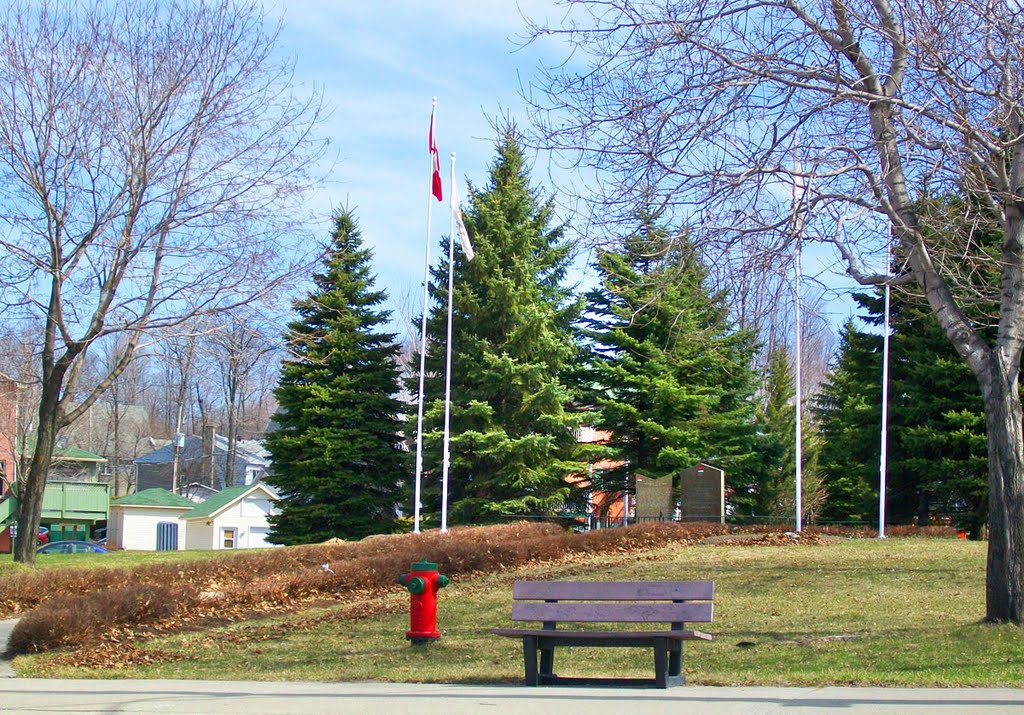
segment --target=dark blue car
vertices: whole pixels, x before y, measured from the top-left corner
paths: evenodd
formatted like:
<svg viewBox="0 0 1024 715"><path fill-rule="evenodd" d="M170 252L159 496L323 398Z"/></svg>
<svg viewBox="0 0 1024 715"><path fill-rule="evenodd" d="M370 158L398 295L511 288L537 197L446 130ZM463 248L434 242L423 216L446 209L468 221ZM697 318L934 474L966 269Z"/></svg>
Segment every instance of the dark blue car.
<svg viewBox="0 0 1024 715"><path fill-rule="evenodd" d="M37 554L59 554L82 553L109 553L107 549L97 544L86 541L55 541L42 546L37 549Z"/></svg>

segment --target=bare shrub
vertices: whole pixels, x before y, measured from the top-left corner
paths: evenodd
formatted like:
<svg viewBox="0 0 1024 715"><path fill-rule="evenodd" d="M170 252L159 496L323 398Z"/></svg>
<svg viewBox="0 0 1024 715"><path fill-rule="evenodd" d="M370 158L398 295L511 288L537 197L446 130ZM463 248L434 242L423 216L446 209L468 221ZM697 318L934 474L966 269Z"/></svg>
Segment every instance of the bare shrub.
<svg viewBox="0 0 1024 715"><path fill-rule="evenodd" d="M172 616L181 603L174 590L170 587L145 584L92 592L77 596L61 596L50 599L47 603L21 619L16 625L9 640L8 651L10 655L38 652L55 648L82 644L119 625L147 623Z"/></svg>

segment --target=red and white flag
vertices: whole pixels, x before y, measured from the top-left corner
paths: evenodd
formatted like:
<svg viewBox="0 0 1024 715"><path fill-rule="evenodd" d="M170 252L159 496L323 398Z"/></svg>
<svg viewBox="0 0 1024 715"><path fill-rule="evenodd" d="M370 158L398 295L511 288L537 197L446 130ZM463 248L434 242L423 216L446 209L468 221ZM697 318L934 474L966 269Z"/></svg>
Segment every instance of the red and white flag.
<svg viewBox="0 0 1024 715"><path fill-rule="evenodd" d="M471 261L475 257L475 252L471 243L467 229L465 225L459 201L457 187L453 182L452 189L452 203L451 203L455 226L460 238L461 247L466 257L467 261Z"/></svg>
<svg viewBox="0 0 1024 715"><path fill-rule="evenodd" d="M435 130L435 110L432 108L429 131L429 149L432 160L432 182L431 191L433 195L438 201L442 201L442 182L440 172L439 154L436 141Z"/></svg>

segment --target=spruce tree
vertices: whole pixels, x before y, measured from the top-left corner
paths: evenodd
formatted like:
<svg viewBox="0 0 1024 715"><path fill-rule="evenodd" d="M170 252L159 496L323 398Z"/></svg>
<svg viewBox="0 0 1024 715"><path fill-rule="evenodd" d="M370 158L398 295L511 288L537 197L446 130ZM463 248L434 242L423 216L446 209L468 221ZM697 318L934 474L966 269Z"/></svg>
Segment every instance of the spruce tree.
<svg viewBox="0 0 1024 715"><path fill-rule="evenodd" d="M921 299L893 291L890 312L891 335L890 344L886 516L887 522L926 524L936 511L953 515L955 524L977 538L987 518L987 447L983 408L973 376L942 334L941 329ZM881 335L858 329L850 321L844 329L837 365L816 403L824 440L826 484L830 495L828 514L831 518L875 521L878 511L881 404ZM855 295L863 313L860 319L875 331L884 321L884 302L880 292Z"/></svg>
<svg viewBox="0 0 1024 715"><path fill-rule="evenodd" d="M852 320L848 320L841 329L837 363L811 404L822 436L821 462L828 499L822 513L824 520L867 522L877 516L877 500L880 410L881 337L858 330Z"/></svg>
<svg viewBox="0 0 1024 715"><path fill-rule="evenodd" d="M454 272L454 332L452 345L449 518L454 523L472 523L495 520L506 514L551 514L566 502L571 492L566 476L583 468L573 457L577 450L573 430L580 418L571 408L572 396L564 375L577 352L570 328L579 308L563 282L570 259L570 247L564 241L561 227L553 226L553 202L540 199L531 182L518 137L512 128L501 136L486 188L480 192L471 186L465 220L477 256L470 262L457 250ZM432 274L431 293L433 304L428 323L431 341L427 361L426 389L424 506L428 511L439 512L439 489L441 478L445 348L447 317L447 240Z"/></svg>
<svg viewBox="0 0 1024 715"><path fill-rule="evenodd" d="M795 519L796 415L794 377L789 351L783 347L771 351L768 356L761 392L762 399L757 415L758 435L756 478L749 499L752 514L775 521ZM805 417L801 422L801 487L802 521L810 524L819 516L827 498L819 466L820 438L813 420L808 419L805 411Z"/></svg>
<svg viewBox="0 0 1024 715"><path fill-rule="evenodd" d="M631 488L638 473L646 478L668 478L703 460L725 468L729 484L747 484L754 447L755 374L751 364L756 345L750 332L734 329L723 295L711 295L705 285L707 272L684 234L671 236L646 218L638 234L628 237L619 249L599 251L597 262L601 286L589 294L584 332L590 342L592 354L589 367L590 401L598 413L600 427L612 433L610 444L622 465L603 474L610 488Z"/></svg>
<svg viewBox="0 0 1024 715"><path fill-rule="evenodd" d="M283 363L275 395L281 408L275 417L276 429L267 435L266 445L272 456L272 473L266 480L280 491L279 514L271 518L271 542L283 544L311 543L334 537L355 538L393 530L408 469L408 454L402 443L404 405L396 398L400 385L395 336L383 330L391 314L379 307L385 299L384 291L376 290L370 268L371 252L364 247L353 216L346 210L335 217L331 243L323 260L323 272L314 276L315 290L294 306L299 318L290 324L286 338L292 356Z"/></svg>

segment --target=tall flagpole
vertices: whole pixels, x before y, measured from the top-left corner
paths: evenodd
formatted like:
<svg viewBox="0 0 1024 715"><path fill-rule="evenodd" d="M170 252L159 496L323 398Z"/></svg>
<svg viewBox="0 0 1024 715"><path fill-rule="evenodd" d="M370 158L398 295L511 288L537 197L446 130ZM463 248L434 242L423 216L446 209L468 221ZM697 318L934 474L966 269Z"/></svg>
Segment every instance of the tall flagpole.
<svg viewBox="0 0 1024 715"><path fill-rule="evenodd" d="M453 273L455 234L455 213L454 206L450 212L449 250L448 261L448 293L445 386L443 452L442 482L441 533L447 533L447 515L448 489L450 465L450 409L451 375L453 320L453 291L454 277ZM454 151L451 155L451 186L455 186L455 162L456 156ZM451 191L450 201L454 201L456 191Z"/></svg>
<svg viewBox="0 0 1024 715"><path fill-rule="evenodd" d="M429 135L431 190L428 194L427 226L421 330L417 419L414 497L414 533L420 533L421 488L423 459L422 448L422 437L424 401L425 360L427 345L427 318L428 312L432 201L435 197L434 192L434 174L437 169L437 152L434 131L434 120L437 101L435 96L432 100L432 108Z"/></svg>
<svg viewBox="0 0 1024 715"><path fill-rule="evenodd" d="M796 303L795 310L796 332L795 369L795 502L796 506L795 529L798 533L802 531L802 372L801 368L802 356L801 344L802 336L801 283L802 279L801 262L801 234L799 227L796 239L796 278L795 295Z"/></svg>
<svg viewBox="0 0 1024 715"><path fill-rule="evenodd" d="M887 429L890 333L890 285L887 281L884 288L884 313L882 384L881 427L881 434L879 467L880 473L878 539L886 539L885 528L887 460L887 447L888 433ZM890 275L891 265L891 237L887 240L886 263L886 275Z"/></svg>
<svg viewBox="0 0 1024 715"><path fill-rule="evenodd" d="M795 531L799 533L802 529L802 305L801 289L802 275L801 260L803 220L800 214L805 191L802 177L794 177L793 192L793 206L794 214L793 223L795 234L795 317L796 322L795 371ZM797 158L794 165L797 171L803 171ZM798 188L800 193L797 197Z"/></svg>

